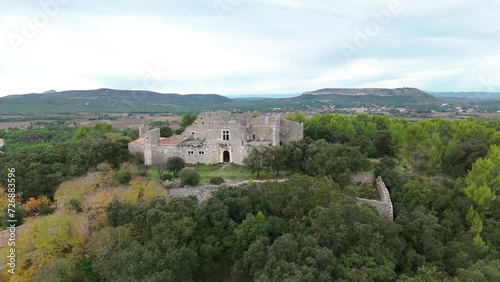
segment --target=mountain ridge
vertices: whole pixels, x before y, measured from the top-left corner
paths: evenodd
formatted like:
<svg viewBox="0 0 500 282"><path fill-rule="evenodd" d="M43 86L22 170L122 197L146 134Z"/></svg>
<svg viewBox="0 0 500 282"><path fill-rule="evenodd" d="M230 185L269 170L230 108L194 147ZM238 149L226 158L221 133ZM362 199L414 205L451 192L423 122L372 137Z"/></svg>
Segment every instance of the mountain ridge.
<svg viewBox="0 0 500 282"><path fill-rule="evenodd" d="M103 113L101 112L124 113L192 113L206 111L228 110L235 111L286 111L331 108L380 107L395 107L428 109L438 109L444 101L416 88L397 88L393 89L379 88L327 88L305 92L293 97L262 97L258 99L241 99L215 94L191 94L161 93L143 90L119 90L107 88L91 90L74 90L37 94L10 95L0 99L0 114L50 114L86 112Z"/></svg>
<svg viewBox="0 0 500 282"><path fill-rule="evenodd" d="M326 88L313 91L304 92L302 95L332 95L355 96L400 96L423 97L434 96L416 88L407 88L396 88L392 89L388 88Z"/></svg>

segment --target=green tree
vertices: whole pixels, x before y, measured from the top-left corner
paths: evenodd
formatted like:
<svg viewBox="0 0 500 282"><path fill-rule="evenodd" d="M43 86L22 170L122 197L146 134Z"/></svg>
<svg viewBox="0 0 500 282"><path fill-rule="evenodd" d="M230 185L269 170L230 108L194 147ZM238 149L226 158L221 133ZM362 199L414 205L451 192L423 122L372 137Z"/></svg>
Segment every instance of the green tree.
<svg viewBox="0 0 500 282"><path fill-rule="evenodd" d="M112 125L108 123L99 122L94 125L93 131L97 133L96 134L97 136L101 136L105 135L105 134L113 131Z"/></svg>
<svg viewBox="0 0 500 282"><path fill-rule="evenodd" d="M490 147L490 151L486 158L478 159L473 165L465 180L466 186L464 190L465 193L472 203L467 214L467 219L472 225L471 230L476 234L474 238L474 243L486 250L488 247L481 237L481 233L483 229L483 220L491 214L491 210L497 198L495 193L500 192L500 147L494 145Z"/></svg>
<svg viewBox="0 0 500 282"><path fill-rule="evenodd" d="M179 176L179 172L186 166L185 161L180 157L176 157L178 156L174 157L171 157L167 159L166 165L166 169L172 173L173 173L174 177L178 177Z"/></svg>
<svg viewBox="0 0 500 282"><path fill-rule="evenodd" d="M246 219L235 229L236 241L234 244L234 253L235 257L239 257L246 251L253 241L260 237L267 237L271 229L270 223L266 219L263 213L260 210L256 215L250 214L252 213L247 214Z"/></svg>
<svg viewBox="0 0 500 282"><path fill-rule="evenodd" d="M261 171L269 168L269 160L268 156L264 154L263 150L260 150L256 148L253 148L251 152L243 161L245 168L249 170L252 174L256 174L257 177L259 177Z"/></svg>
<svg viewBox="0 0 500 282"><path fill-rule="evenodd" d="M197 118L197 115L193 114L184 114L182 119L180 123L180 127L185 129L187 127L193 124Z"/></svg>
<svg viewBox="0 0 500 282"><path fill-rule="evenodd" d="M254 242L245 253L242 259L238 260L235 265L231 274L236 281L334 281L339 275L339 271L335 256L331 250L320 246L315 238L302 235L294 236L290 234L285 234L271 244L267 237L262 237Z"/></svg>
<svg viewBox="0 0 500 282"><path fill-rule="evenodd" d="M95 137L96 137L95 132L90 127L86 126L81 126L79 128L75 134L76 141L77 140L81 140L86 138Z"/></svg>
<svg viewBox="0 0 500 282"><path fill-rule="evenodd" d="M160 136L163 137L169 137L173 135L173 133L172 129L168 126L160 126Z"/></svg>
<svg viewBox="0 0 500 282"><path fill-rule="evenodd" d="M353 172L366 170L370 166L368 159L355 148L340 144L330 144L323 140L319 140L310 145L307 150L307 158L305 166L307 174L314 176L325 176L332 177L333 180L342 186L346 186L350 181L351 173Z"/></svg>
<svg viewBox="0 0 500 282"><path fill-rule="evenodd" d="M128 130L127 136L132 140L137 140L139 137L139 130L137 129L133 129L129 131Z"/></svg>
<svg viewBox="0 0 500 282"><path fill-rule="evenodd" d="M296 111L292 114L290 114L286 116L286 119L297 122L302 123L306 122L306 118L300 111Z"/></svg>
<svg viewBox="0 0 500 282"><path fill-rule="evenodd" d="M490 261L484 260L480 260L475 263L469 267L465 269L459 269L457 277L457 281L476 282L500 281L500 260L494 260Z"/></svg>
<svg viewBox="0 0 500 282"><path fill-rule="evenodd" d="M123 162L130 159L131 156L128 150L126 141L112 141L107 139L95 138L81 140L78 144L77 151L73 159L73 163L78 167L76 168L86 171L89 169L94 168L100 163L107 162L116 168Z"/></svg>
<svg viewBox="0 0 500 282"><path fill-rule="evenodd" d="M400 267L402 267L405 271L414 270L423 265L424 262L433 262L438 263L442 260L445 250L442 241L443 240L442 235L443 228L439 224L439 219L431 214L426 213L424 209L420 208L419 209L410 211L404 210L400 211L396 219L396 223L402 226L403 230L401 234L402 238L407 242L407 246L405 250L405 255L399 261Z"/></svg>

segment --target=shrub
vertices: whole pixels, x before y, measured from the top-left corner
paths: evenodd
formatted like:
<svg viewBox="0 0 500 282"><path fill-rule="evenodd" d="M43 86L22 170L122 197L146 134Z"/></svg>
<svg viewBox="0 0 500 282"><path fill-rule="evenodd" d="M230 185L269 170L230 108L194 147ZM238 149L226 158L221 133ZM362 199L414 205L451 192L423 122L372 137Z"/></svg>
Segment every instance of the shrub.
<svg viewBox="0 0 500 282"><path fill-rule="evenodd" d="M169 180L170 182L173 178L173 175L169 173L164 173L163 175L162 173L161 180L164 181Z"/></svg>
<svg viewBox="0 0 500 282"><path fill-rule="evenodd" d="M198 173L194 170L183 170L180 174L181 184L184 185L194 186L198 185L200 181L200 177Z"/></svg>
<svg viewBox="0 0 500 282"><path fill-rule="evenodd" d="M51 213L51 203L49 199L45 196L43 196L37 199L35 198L30 198L26 203L24 206L25 211L28 216L39 215L37 214L46 215L50 213Z"/></svg>
<svg viewBox="0 0 500 282"><path fill-rule="evenodd" d="M211 184L216 185L220 185L224 183L225 182L223 178L221 177L214 177L210 179L209 182Z"/></svg>
<svg viewBox="0 0 500 282"><path fill-rule="evenodd" d="M129 171L122 170L118 170L115 174L114 177L116 181L123 185L125 185L129 183L132 177L132 173Z"/></svg>
<svg viewBox="0 0 500 282"><path fill-rule="evenodd" d="M102 162L98 164L96 168L98 169L96 170L102 173L105 174L109 173L112 169L113 168L112 165L106 162Z"/></svg>
<svg viewBox="0 0 500 282"><path fill-rule="evenodd" d="M83 210L81 206L81 204L80 200L76 199L72 199L69 201L70 207L71 209L79 213L80 212L84 211Z"/></svg>

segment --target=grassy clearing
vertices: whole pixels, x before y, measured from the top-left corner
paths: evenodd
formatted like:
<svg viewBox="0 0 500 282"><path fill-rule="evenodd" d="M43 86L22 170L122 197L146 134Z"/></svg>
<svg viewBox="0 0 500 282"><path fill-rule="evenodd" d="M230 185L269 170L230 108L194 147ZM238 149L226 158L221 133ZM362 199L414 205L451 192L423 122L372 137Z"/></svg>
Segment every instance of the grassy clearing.
<svg viewBox="0 0 500 282"><path fill-rule="evenodd" d="M261 171L258 178L247 170L242 166L236 164L230 163L222 164L205 165L205 164L194 165L190 165L185 168L188 169L193 169L197 171L200 175L201 183L208 183L211 178L216 177L220 177L224 178L227 182L234 182L260 179L258 180L267 179L273 179L277 178L275 173L266 171ZM148 168L147 171L148 178L151 180L155 180L159 179L159 176L157 170L153 168ZM282 173L284 176L285 172Z"/></svg>
<svg viewBox="0 0 500 282"><path fill-rule="evenodd" d="M375 176L374 173L375 175L375 167L379 162L380 164L380 162L382 158L369 158L370 163L371 165L369 170L366 171Z"/></svg>
<svg viewBox="0 0 500 282"><path fill-rule="evenodd" d="M256 177L256 175L251 175L251 173L242 166L235 164L216 164L214 165L198 165L192 167L200 174L201 182L204 183L209 182L210 179L214 177L221 177L228 181L234 182L239 181L251 180L258 179L266 179L273 178L277 175L266 171L262 171L259 176L259 178Z"/></svg>

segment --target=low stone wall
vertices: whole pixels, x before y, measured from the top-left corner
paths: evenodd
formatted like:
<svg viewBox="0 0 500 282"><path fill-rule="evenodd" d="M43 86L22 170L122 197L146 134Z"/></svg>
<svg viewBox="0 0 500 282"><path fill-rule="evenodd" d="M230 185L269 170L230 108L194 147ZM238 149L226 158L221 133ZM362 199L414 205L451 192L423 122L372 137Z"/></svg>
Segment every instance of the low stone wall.
<svg viewBox="0 0 500 282"><path fill-rule="evenodd" d="M212 187L207 185L202 187L204 188L198 187L174 188L169 189L168 193L169 197L175 198L178 197L188 197L193 196L197 198L199 202L203 202L204 201L208 198L222 186L215 186L215 185Z"/></svg>
<svg viewBox="0 0 500 282"><path fill-rule="evenodd" d="M188 197L193 196L197 198L199 202L203 202L208 198L221 187L232 187L236 188L248 185L250 181L241 181L243 182L230 183L226 183L220 186L216 185L202 185L194 187L170 188L168 193L169 197ZM250 183L258 185L269 181L266 180L255 180ZM287 181L287 179L282 179L280 180L272 180L279 182Z"/></svg>
<svg viewBox="0 0 500 282"><path fill-rule="evenodd" d="M215 185L203 185L196 187L170 188L168 193L169 197L188 197L193 196L197 198L199 202L203 202L221 187L240 187L248 185L249 181L242 181L244 182L231 183L227 183L219 186ZM376 180L377 189L382 200L377 200L357 198L357 205L367 204L375 207L382 218L393 221L393 207L389 192L380 176ZM266 180L259 181L259 179L251 182L257 185L267 182ZM287 179L283 179L276 181L280 182L287 181Z"/></svg>
<svg viewBox="0 0 500 282"><path fill-rule="evenodd" d="M385 184L380 176L376 180L376 186L379 193L381 199L380 201L376 200L357 198L357 205L368 204L374 206L377 210L381 217L388 220L393 221L393 205L390 196L390 194Z"/></svg>

